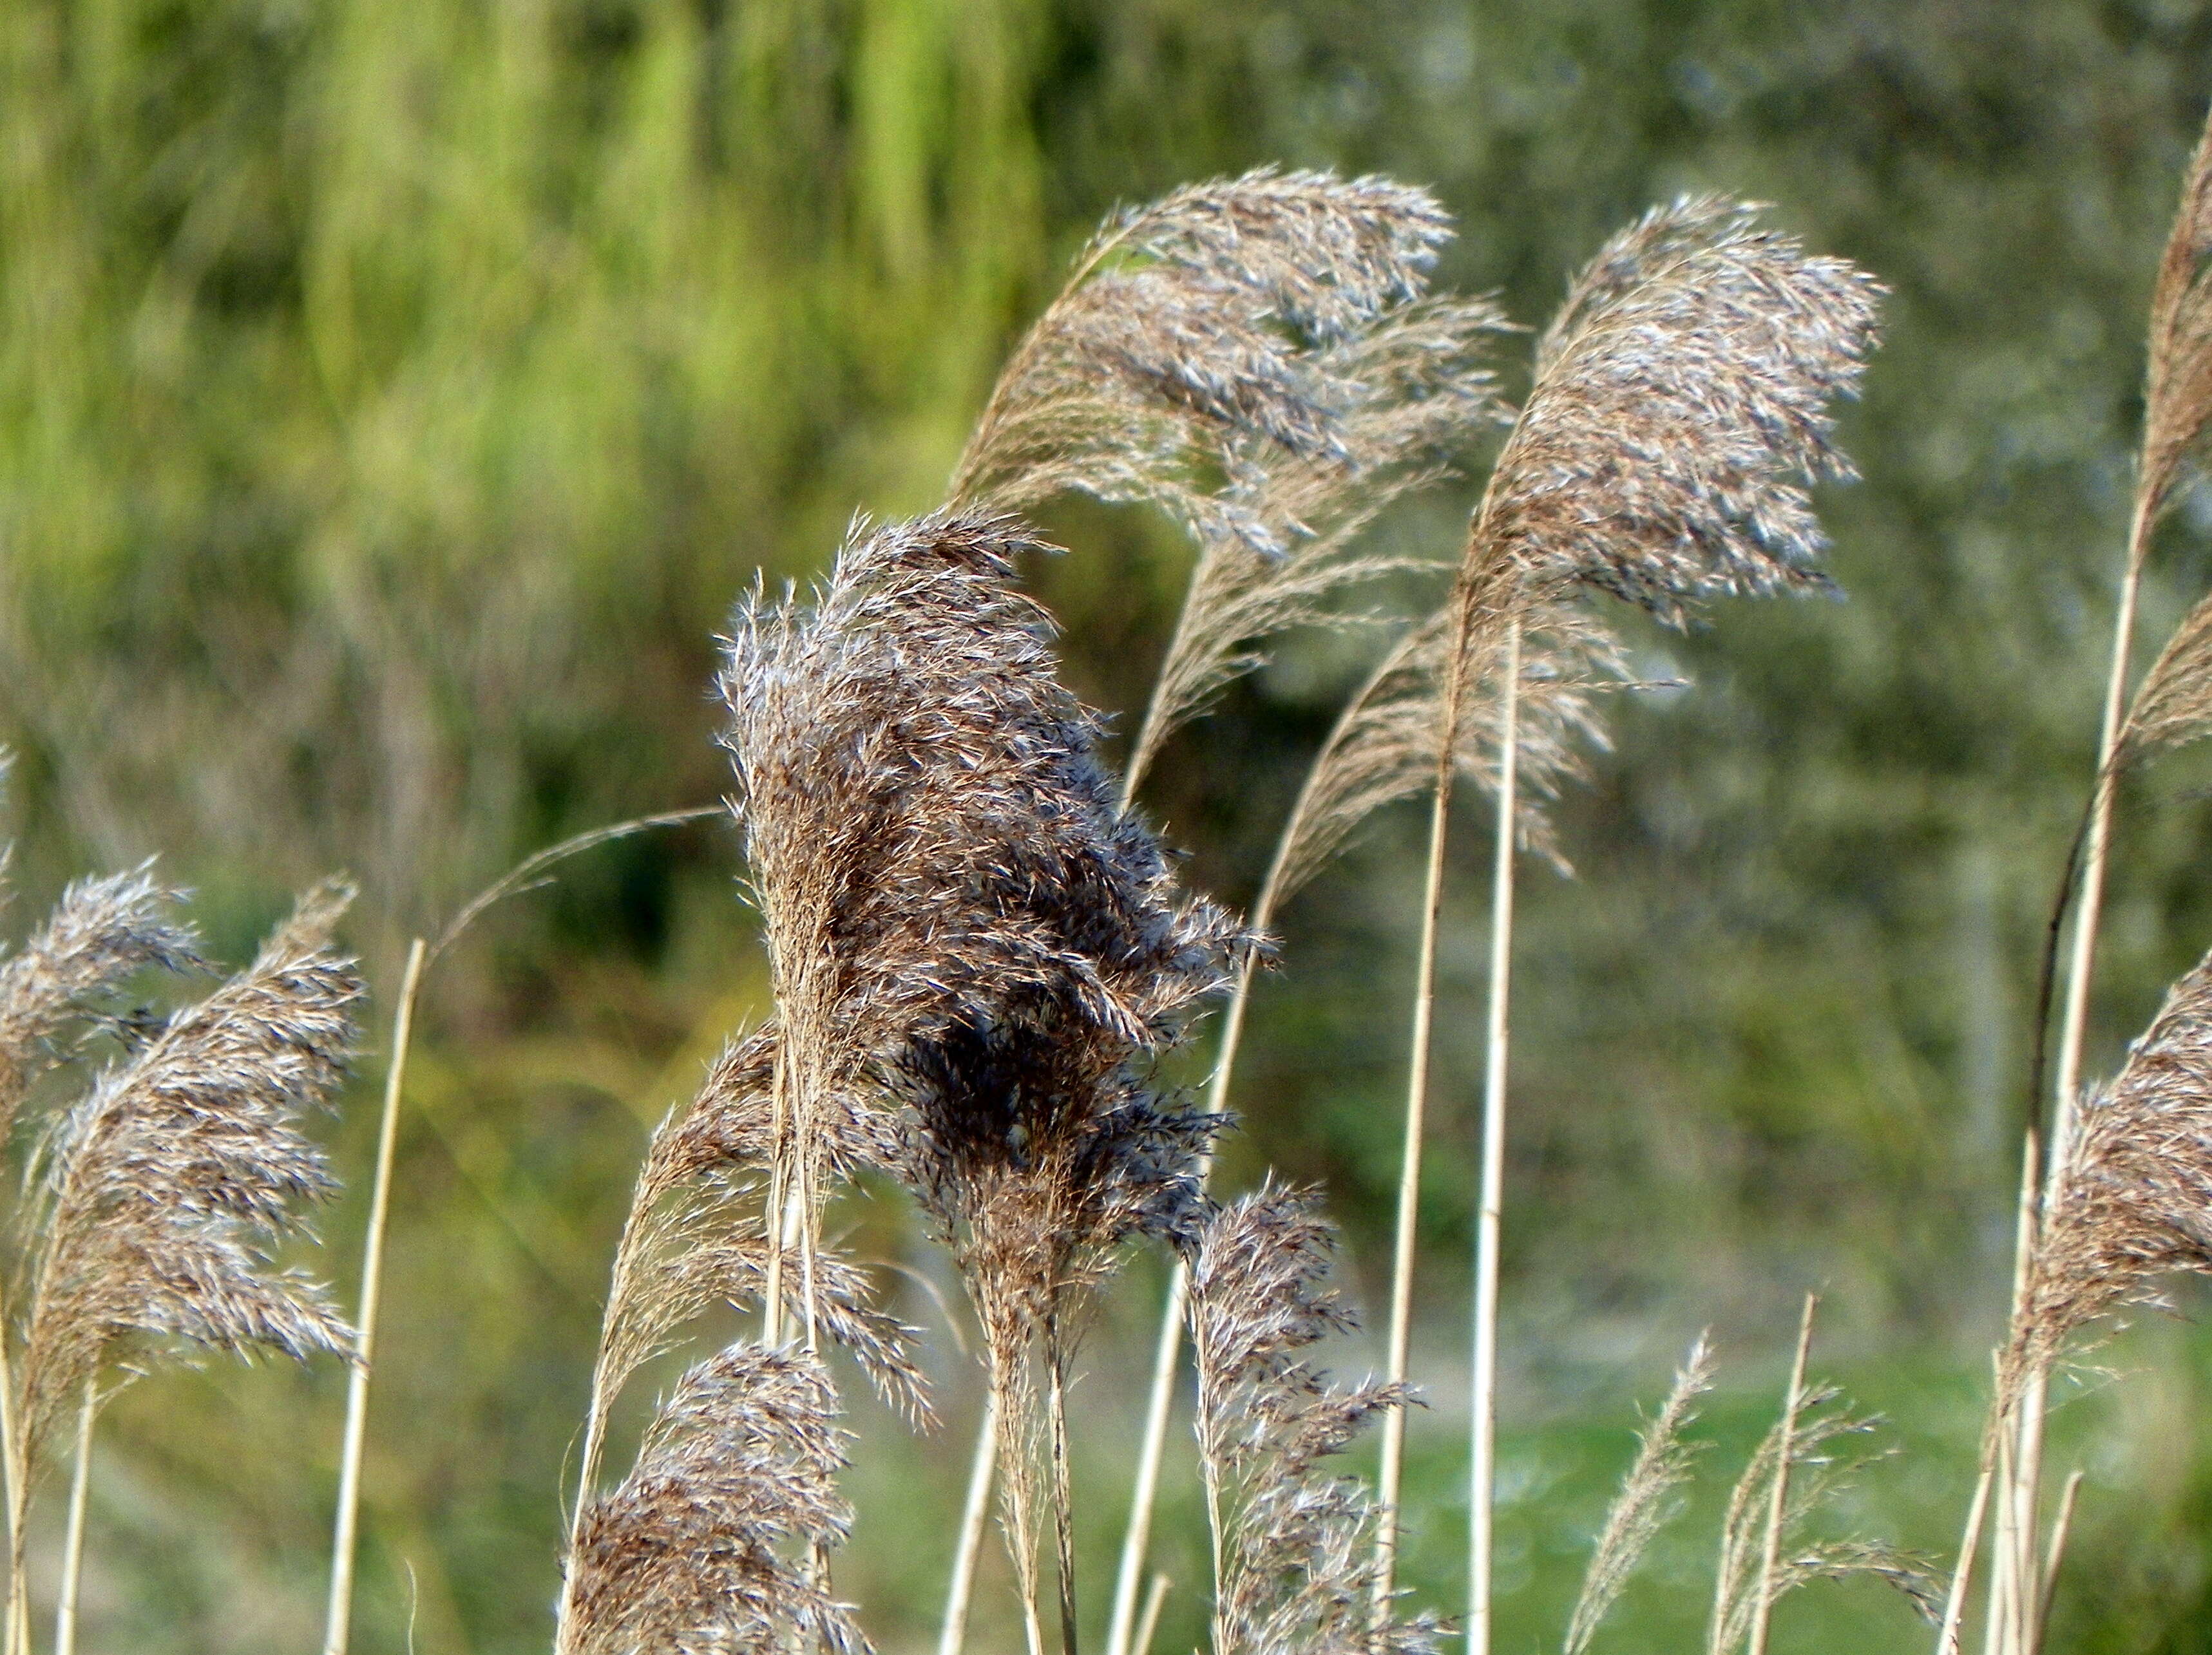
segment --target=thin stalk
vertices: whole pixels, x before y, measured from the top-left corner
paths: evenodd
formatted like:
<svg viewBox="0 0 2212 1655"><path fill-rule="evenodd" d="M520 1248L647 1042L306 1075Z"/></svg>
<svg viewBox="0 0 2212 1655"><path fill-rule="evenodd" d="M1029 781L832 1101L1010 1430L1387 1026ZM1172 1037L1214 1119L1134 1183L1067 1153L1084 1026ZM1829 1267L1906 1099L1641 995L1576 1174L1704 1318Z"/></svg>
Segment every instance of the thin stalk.
<svg viewBox="0 0 2212 1655"><path fill-rule="evenodd" d="M1069 1446L1066 1415L1066 1365L1056 1312L1047 1312L1044 1336L1047 1364L1048 1443L1062 1655L1079 1655Z"/></svg>
<svg viewBox="0 0 2212 1655"><path fill-rule="evenodd" d="M350 1370L323 1655L344 1655L349 1643L357 1541L361 1476L398 1124L415 1007L428 949L419 937L410 944L395 1016L392 1051L383 1098L369 1220L363 1258L356 1360ZM588 1432L585 1452L587 1477L596 1443ZM588 1482L580 1492L578 1508L581 1510Z"/></svg>
<svg viewBox="0 0 2212 1655"><path fill-rule="evenodd" d="M1225 1543L1223 1491L1218 1474L1218 1455L1210 1451L1212 1445L1202 1439L1200 1462L1207 1519L1212 1588L1211 1649L1218 1652L1229 1648L1226 1616Z"/></svg>
<svg viewBox="0 0 2212 1655"><path fill-rule="evenodd" d="M2117 754L2123 724L2133 628L2150 522L2139 500L2130 527L2128 559L2117 611L2111 666L2102 716L2095 781L2063 1015L2051 1171L2051 1188L2069 1158L2083 1049L2087 1006L2110 841L2112 816L2118 778Z"/></svg>
<svg viewBox="0 0 2212 1655"><path fill-rule="evenodd" d="M1138 1625L1133 1655L1148 1655L1154 1638L1165 1597L1172 1583L1164 1572L1153 1576Z"/></svg>
<svg viewBox="0 0 2212 1655"><path fill-rule="evenodd" d="M21 1429L7 1345L4 1304L0 1304L0 1469L5 1475L5 1526L9 1560L9 1597L3 1623L0 1623L0 1648L8 1655L21 1655L27 1647L27 1617L22 1535L27 1494L27 1470L22 1452Z"/></svg>
<svg viewBox="0 0 2212 1655"><path fill-rule="evenodd" d="M54 1655L74 1655L82 1577L83 1547L94 1425L98 1404L96 1379L88 1379L80 1407L76 1428L61 1581L56 1617Z"/></svg>
<svg viewBox="0 0 2212 1655"><path fill-rule="evenodd" d="M786 1228L784 1191L787 1180L787 1118L784 1053L780 1041L774 1057L772 1076L773 1118L771 1137L769 1183L764 1203L763 1221L768 1234L769 1253L763 1292L762 1343L765 1349L775 1349L781 1343L782 1280Z"/></svg>
<svg viewBox="0 0 2212 1655"><path fill-rule="evenodd" d="M1991 1625L2002 1624L2007 1655L2017 1655L2022 1650L2029 1608L2039 1600L2035 1551L2046 1376L2039 1367L2027 1374L2015 1414L2008 1460L2000 1483L2008 1504L2001 1511L1999 1556L1992 1582ZM2040 1229L2037 1197L2039 1144L2032 1130L2026 1138L2016 1226L2015 1270L2009 1325L2017 1330L2025 1316Z"/></svg>
<svg viewBox="0 0 2212 1655"><path fill-rule="evenodd" d="M1396 1213L1386 1373L1389 1385L1403 1385L1407 1376L1418 1198L1433 1015L1435 961L1443 879L1443 852L1449 819L1449 757L1443 778L1433 795L1412 1038L1412 1059L1403 1130L1404 1137ZM1399 1497L1407 1422L1405 1407L1394 1404L1384 1414L1379 1473L1374 1618L1378 1625L1387 1620L1394 1591Z"/></svg>
<svg viewBox="0 0 2212 1655"><path fill-rule="evenodd" d="M1993 1420L1984 1429L1975 1483L1936 1648L1936 1655L1958 1655L1964 1606L1971 1581L1973 1560L1978 1550L1994 1476L1997 1422Z"/></svg>
<svg viewBox="0 0 2212 1655"><path fill-rule="evenodd" d="M1501 703L1486 1023L1486 1045L1474 1300L1468 1645L1468 1655L1487 1655L1491 1640L1498 1293L1510 1027L1509 1015L1516 818L1516 792L1522 628L1517 614L1509 627Z"/></svg>
<svg viewBox="0 0 2212 1655"><path fill-rule="evenodd" d="M2021 1541L2017 1531L2017 1510L2014 1494L2017 1426L2001 1435L1996 1473L1996 1530L1992 1549L1991 1575L1984 1628L1984 1655L2017 1655L2014 1634L2017 1595L2017 1552Z"/></svg>
<svg viewBox="0 0 2212 1655"><path fill-rule="evenodd" d="M1805 1394L1805 1378L1818 1299L1815 1294L1807 1294L1784 1407L1779 1426L1778 1450L1747 1647L1747 1655L1765 1655L1782 1537L1785 1521L1795 1426Z"/></svg>
<svg viewBox="0 0 2212 1655"><path fill-rule="evenodd" d="M962 1655L976 1566L987 1520L997 1452L998 1399L995 1385L990 1391L974 1452L938 1646L938 1655Z"/></svg>
<svg viewBox="0 0 2212 1655"><path fill-rule="evenodd" d="M1137 1592L1143 1573L1180 1356L1188 1298L1188 1268L1180 1258L1173 1266L1158 1337L1144 1427L1115 1583L1106 1655L1143 1655L1144 1640L1131 1640L1138 1622ZM1240 1043L1255 968L1252 960L1244 961L1224 1018L1221 1045L1209 1086L1207 1111L1217 1115L1224 1112L1231 1075ZM1272 872L1252 914L1254 929L1264 929L1272 905L1274 878ZM1210 1149L1200 1160L1198 1176L1201 1191L1207 1181L1212 1157Z"/></svg>
<svg viewBox="0 0 2212 1655"><path fill-rule="evenodd" d="M2071 1158L2096 943L2108 860L2135 618L2152 521L2149 500L2139 493L2130 522L2126 563L2115 619L2114 634L2062 1018L2050 1158L2044 1182L2044 1210L2051 1208ZM2014 1487L2008 1491L2013 1518L2014 1555L1999 1573L2025 1576L2008 1603L2020 1610L2023 1625L2039 1594L2033 1591L2036 1491L2028 1480L2039 1482L2042 1442L2048 1405L2046 1376L2039 1364L2027 1377L2018 1422Z"/></svg>
<svg viewBox="0 0 2212 1655"><path fill-rule="evenodd" d="M2053 1525L2043 1574L2042 1586L2027 1655L2039 1655L2046 1638L2059 1568L2069 1534L2078 1492L2084 1476L2082 1470L2072 1470L2065 1482Z"/></svg>

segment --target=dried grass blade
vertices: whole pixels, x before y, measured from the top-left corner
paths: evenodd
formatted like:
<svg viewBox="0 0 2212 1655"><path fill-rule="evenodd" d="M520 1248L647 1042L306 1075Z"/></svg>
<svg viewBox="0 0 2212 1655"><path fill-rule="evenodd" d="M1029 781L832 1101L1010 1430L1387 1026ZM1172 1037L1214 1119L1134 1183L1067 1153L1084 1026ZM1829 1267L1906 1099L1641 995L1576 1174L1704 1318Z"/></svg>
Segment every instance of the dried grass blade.
<svg viewBox="0 0 2212 1655"><path fill-rule="evenodd" d="M1694 1419L1696 1399L1711 1389L1714 1361L1707 1338L1702 1334L1692 1346L1659 1412L1638 1433L1638 1451L1602 1524L1571 1616L1564 1643L1564 1655L1583 1655L1660 1530L1681 1507L1677 1491L1690 1480L1695 1456L1705 1445L1685 1443L1683 1434Z"/></svg>

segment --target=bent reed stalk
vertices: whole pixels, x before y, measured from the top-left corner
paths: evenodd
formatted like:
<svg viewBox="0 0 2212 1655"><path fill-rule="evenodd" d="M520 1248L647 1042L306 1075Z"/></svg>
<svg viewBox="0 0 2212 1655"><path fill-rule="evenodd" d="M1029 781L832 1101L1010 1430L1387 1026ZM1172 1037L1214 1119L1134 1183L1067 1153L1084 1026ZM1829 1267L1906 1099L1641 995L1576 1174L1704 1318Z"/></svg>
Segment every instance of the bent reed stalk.
<svg viewBox="0 0 2212 1655"><path fill-rule="evenodd" d="M2061 1190L2075 1168L2087 1026L2118 785L2128 769L2154 752L2199 739L2212 724L2212 658L2206 646L2212 599L2192 609L2133 694L2127 691L2141 589L2154 531L2202 464L2212 419L2212 293L2207 293L2206 256L2212 248L2212 116L2209 116L2184 178L2180 202L2158 270L2148 318L2142 435L2115 612L2113 640L2100 715L2096 763L2076 855L2069 855L2044 964L2048 982L2059 945L2057 931L2070 894L2075 909L2063 997L2047 1165L2039 1200L2022 1210L2017 1246L2031 1276L2039 1270ZM1991 1569L1989 1619L1992 1648L2005 1655L2032 1655L2039 1647L2048 1580L2039 1578L2038 1534L2049 1373L2047 1361L2032 1358L2024 1369L2003 1371L1991 1403L1992 1428L2002 1435L1990 1462L2004 1471L1996 1491L2000 1545ZM1955 1569L1953 1598L1962 1598L1984 1504L1978 1485ZM1954 1648L1961 1606L1954 1602L1939 1648ZM2006 1348L2017 1351L2024 1336L2016 1306ZM2035 1035L2038 1079L2045 1032L2039 1016Z"/></svg>
<svg viewBox="0 0 2212 1655"><path fill-rule="evenodd" d="M1702 597L1825 589L1814 561L1824 544L1806 487L1853 475L1832 439L1834 402L1853 393L1874 340L1878 283L1843 260L1808 257L1792 239L1759 227L1748 203L1688 197L1650 213L1613 238L1571 285L1565 302L1538 343L1534 382L1476 506L1453 599L1437 750L1456 744L1464 693L1533 632L1560 625L1581 591L1606 591L1676 625ZM1422 1125L1425 1117L1437 922L1448 817L1449 769L1438 770L1427 864L1438 876L1425 897L1393 1276L1393 1307L1409 1306ZM1492 920L1495 1094L1486 1091L1485 1144L1496 1141L1502 1180L1512 828L1507 818ZM1474 1516L1471 1549L1468 1655L1487 1655L1487 1515ZM1385 1438L1376 1605L1391 1592L1400 1452ZM1495 1353L1495 1301L1476 1309L1474 1343ZM1494 1409L1494 1384L1477 1365L1474 1413ZM1388 1348L1404 1350L1406 1312L1396 1312ZM1501 1205L1498 1191L1478 1191L1479 1209ZM1484 1509L1491 1492L1478 1488L1470 1499Z"/></svg>

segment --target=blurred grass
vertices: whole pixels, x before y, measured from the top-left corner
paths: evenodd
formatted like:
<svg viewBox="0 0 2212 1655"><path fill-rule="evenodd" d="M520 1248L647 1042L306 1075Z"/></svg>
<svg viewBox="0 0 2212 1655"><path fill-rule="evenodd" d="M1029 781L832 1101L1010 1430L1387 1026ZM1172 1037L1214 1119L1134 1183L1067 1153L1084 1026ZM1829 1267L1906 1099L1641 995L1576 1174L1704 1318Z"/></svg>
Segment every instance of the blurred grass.
<svg viewBox="0 0 2212 1655"><path fill-rule="evenodd" d="M0 736L19 753L17 915L69 876L161 851L234 961L292 886L352 867L366 890L356 937L388 993L410 933L562 834L714 796L724 786L705 700L712 630L754 572L818 568L849 516L931 500L1007 342L1048 294L1061 261L1115 201L1265 161L1386 170L1435 185L1463 233L1443 278L1546 316L1566 273L1622 218L1685 188L1754 195L1893 287L1887 343L1844 432L1867 477L1821 506L1849 603L1727 608L1688 637L1634 638L1653 674L1694 688L1624 699L1615 753L1562 808L1577 882L1528 882L1517 999L1508 1465L1520 1496L1502 1651L1554 1638L1635 1399L1663 1388L1666 1363L1709 1320L1732 1353L1711 1480L1739 1461L1778 1385L1796 1294L1822 1284L1833 1371L1888 1411L1909 1451L1865 1479L1865 1520L1942 1550L1970 1471L1982 1348L2002 1303L2034 948L2089 761L2105 627L2136 414L2142 312L2181 164L2212 92L2212 11L2174 0L27 0L0 9ZM765 993L720 829L693 828L605 848L502 912L433 983L402 1147L392 1319L373 1428L360 1648L543 1647L557 1500L616 1226L646 1129ZM313 1640L333 1469L338 1376L223 1369L134 1388L118 1406L97 1488L88 1648L298 1649ZM1349 1276L1372 1306L1410 977L1415 824L1383 824L1284 918L1284 969L1263 986L1224 1175L1322 1181L1347 1231ZM2068 1411L2092 1470L2062 1647L2204 1650L2212 1460L2195 1446L2202 1339L2155 1328L2122 1349L2142 1372ZM1176 743L1148 803L1212 892L1246 896L1306 755L1360 666L1355 646L1304 639ZM1479 880L1452 906L1425 1215L1420 1370L1438 1397L1418 1429L1413 1568L1449 1607L1458 1566L1454 1379L1479 1046ZM2201 761L2154 772L2128 799L2097 1006L2097 1062L2146 1020L2160 987L2212 940ZM1034 579L1066 624L1071 681L1124 717L1139 706L1177 599L1187 554L1160 524L1072 505L1050 517L1073 550ZM967 1444L881 1440L874 1422L855 1490L864 1508L847 1577L892 1649L927 1635ZM1102 1585L1152 1313L1141 1273L1101 1314L1085 1537ZM1697 1610L1709 1509L1692 1515L1607 1642L1680 1648ZM1810 1594L1778 1622L1778 1648L1887 1646L1893 1607ZM2206 585L2203 513L2161 542L2146 629L2167 626ZM1384 527L1396 549L1443 551L1464 498L1439 498ZM333 1125L342 1164L368 1166L377 1053ZM1164 1649L1199 1613L1188 1488ZM866 1212L867 1250L933 1270L895 1204ZM358 1198L335 1218L331 1271L358 1246Z"/></svg>

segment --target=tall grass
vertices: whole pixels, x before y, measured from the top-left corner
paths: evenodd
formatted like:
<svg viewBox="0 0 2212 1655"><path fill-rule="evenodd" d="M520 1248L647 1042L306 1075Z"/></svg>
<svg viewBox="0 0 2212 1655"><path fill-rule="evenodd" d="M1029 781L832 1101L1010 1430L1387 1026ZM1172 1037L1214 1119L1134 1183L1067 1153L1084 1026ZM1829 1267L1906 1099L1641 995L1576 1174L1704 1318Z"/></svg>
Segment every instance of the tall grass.
<svg viewBox="0 0 2212 1655"><path fill-rule="evenodd" d="M1595 693L1627 676L1621 651L1584 598L1593 590L1680 625L1696 603L1823 585L1808 486L1846 474L1829 421L1863 366L1878 288L1848 264L1809 256L1739 203L1683 200L1645 215L1605 245L1537 347L1531 388L1493 464L1441 608L1401 629L1340 712L1282 834L1249 920L1187 888L1164 840L1132 803L1180 727L1290 627L1343 620L1340 606L1372 579L1419 571L1358 549L1373 513L1439 479L1471 429L1498 415L1478 357L1490 306L1431 300L1426 272L1444 233L1425 193L1378 179L1268 171L1191 187L1117 217L1082 254L986 401L940 505L920 516L854 524L823 579L806 593L761 583L738 601L717 685L748 891L761 912L773 1010L732 1040L652 1137L616 1244L567 1525L554 1646L568 1653L867 1647L859 1609L838 1593L853 1512L837 1485L854 1440L841 1421L840 1365L925 1428L934 1416L908 1329L830 1222L843 1193L895 1187L945 1248L978 1329L984 1451L971 1476L971 1509L986 1506L995 1462L1001 1527L1029 1655L1076 1655L1089 1630L1074 1530L1086 1499L1074 1450L1082 1331L1099 1297L1142 1246L1170 1249L1172 1332L1162 1339L1109 1634L1113 1655L1142 1649L1160 1602L1135 1610L1177 1343L1187 1331L1194 1373L1212 1651L1425 1655L1449 1634L1395 1579L1429 1052L1454 786L1463 773L1493 794L1488 1061L1479 1187L1469 1612L1470 1646L1486 1648L1506 1110L1509 985L1517 852L1547 845L1542 810L1597 740ZM242 974L165 1015L124 1014L118 996L136 973L199 964L143 872L80 886L0 965L0 1118L61 1101L32 1160L0 1300L0 1464L10 1544L8 1655L29 1655L29 1500L72 1427L76 1464L65 1571L80 1560L86 1467L104 1378L186 1344L356 1363L343 1449L330 1626L342 1647L380 1260L413 996L436 949L410 950L380 1128L378 1172L358 1332L317 1284L268 1260L333 1185L300 1117L334 1088L362 990L330 943L350 892L320 888ZM2040 1645L2078 1482L2040 1546L2038 1438L2045 1385L2119 1311L2179 1270L2212 1272L2212 961L2180 982L2111 1086L2073 1094L2113 785L2124 761L2199 733L2212 624L2192 614L2124 717L2124 623L2087 839L2061 1069L2066 1096L2042 1197L2025 1179L2019 1290L1938 1648L1956 1647L1980 1514L1998 1513L1987 1636L1999 1655ZM1351 1325L1324 1284L1331 1250L1314 1197L1265 1181L1228 1201L1207 1191L1266 925L1377 808L1425 794L1431 814L1384 1373L1339 1388L1312 1354ZM1940 1605L1924 1561L1859 1536L1838 1537L1834 1498L1872 1425L1809 1375L1814 1303L1808 1298L1781 1409L1727 1502L1714 1567L1707 1655L1765 1655L1778 1603L1812 1579L1874 1575L1902 1589L1934 1621ZM1107 765L1103 720L1060 682L1053 617L1020 587L1024 566L1058 550L1022 515L1069 491L1167 514L1200 548L1184 612L1124 774ZM1691 1475L1693 1401L1711 1382L1702 1341L1643 1435L1565 1631L1569 1655L1589 1647ZM2212 403L2161 401L2161 349L2193 364L2196 227L2177 233L2181 288L2160 291L2147 454L2165 455L2130 543L2130 580ZM1230 1007L1206 1108L1163 1079L1164 1060L1212 1005ZM656 1369L684 1358L635 1445L617 1442L615 1410ZM462 908L438 948L542 864L636 823L546 852ZM1370 1421L1383 1428L1373 1485L1339 1470ZM373 373L331 333L325 369L341 391ZM973 1555L964 1553L944 1642L957 1648ZM99 1072L47 1077L105 1041Z"/></svg>

